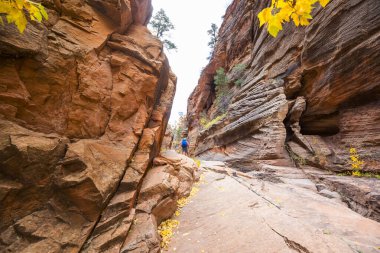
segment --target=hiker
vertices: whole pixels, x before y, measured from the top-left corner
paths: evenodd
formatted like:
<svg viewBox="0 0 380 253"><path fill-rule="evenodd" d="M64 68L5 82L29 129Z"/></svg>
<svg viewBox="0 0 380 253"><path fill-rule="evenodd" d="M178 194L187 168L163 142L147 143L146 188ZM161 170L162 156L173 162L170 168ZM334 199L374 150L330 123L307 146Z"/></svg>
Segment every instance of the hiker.
<svg viewBox="0 0 380 253"><path fill-rule="evenodd" d="M188 155L188 144L189 146L187 139L185 138L183 138L181 142L182 152L182 154Z"/></svg>

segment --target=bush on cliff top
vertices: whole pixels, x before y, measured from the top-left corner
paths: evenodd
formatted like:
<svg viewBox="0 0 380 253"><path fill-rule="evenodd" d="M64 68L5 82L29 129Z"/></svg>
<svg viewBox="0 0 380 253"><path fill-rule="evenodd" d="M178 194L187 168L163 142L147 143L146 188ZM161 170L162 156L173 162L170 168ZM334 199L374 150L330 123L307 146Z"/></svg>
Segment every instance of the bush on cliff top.
<svg viewBox="0 0 380 253"><path fill-rule="evenodd" d="M153 30L155 34L162 42L165 47L169 50L173 49L177 49L176 45L172 42L165 37L167 37L166 33L174 29L175 28L168 17L163 9L160 9L153 17L149 24Z"/></svg>
<svg viewBox="0 0 380 253"><path fill-rule="evenodd" d="M218 39L218 26L212 22L211 27L207 32L207 33L210 37L210 42L209 40L208 45L211 49L210 55L206 58L209 60L210 60L214 52L214 49Z"/></svg>

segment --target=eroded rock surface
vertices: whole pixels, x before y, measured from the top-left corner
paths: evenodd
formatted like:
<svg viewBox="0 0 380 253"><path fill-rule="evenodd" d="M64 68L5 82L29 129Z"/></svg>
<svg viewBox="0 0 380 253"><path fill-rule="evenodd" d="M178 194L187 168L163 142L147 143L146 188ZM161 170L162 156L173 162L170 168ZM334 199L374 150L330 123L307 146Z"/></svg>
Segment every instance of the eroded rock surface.
<svg viewBox="0 0 380 253"><path fill-rule="evenodd" d="M277 38L270 37L265 28L259 28L258 12L267 6L269 1L235 0L228 8L219 32L219 38L210 62L203 71L198 84L189 99L187 118L189 123L190 151L195 155L203 159L224 161L241 171L259 170L263 165L291 166L296 165L305 169L311 167L325 171L349 174L354 170L350 154L350 148L355 148L362 164L359 169L361 173L373 177L380 174L380 63L379 59L380 45L380 2L376 0L332 1L323 9L319 7L314 9L310 25L306 27L296 27L292 24L285 24ZM377 207L373 208L373 203L379 203L378 197L369 197L365 194L367 187L373 190L370 181L358 178L359 187L355 186L355 177L348 180L334 176L330 186L343 194L354 210L378 220ZM226 90L220 95L214 81L216 70L220 67L224 68L228 82ZM220 117L218 121L206 129L202 121L210 122Z"/></svg>
<svg viewBox="0 0 380 253"><path fill-rule="evenodd" d="M81 1L71 0L67 1L44 1L50 20L42 24L31 22L22 36L12 25L0 26L0 240L0 252L118 252L126 239L132 221L140 187L148 169L159 152L170 112L175 91L176 77L171 72L161 42L150 33L146 27L152 11L151 1L147 0L133 0Z"/></svg>
<svg viewBox="0 0 380 253"><path fill-rule="evenodd" d="M161 148L164 152L166 150L171 150L173 147L174 136L174 132L168 124L168 128L166 130L163 141Z"/></svg>
<svg viewBox="0 0 380 253"><path fill-rule="evenodd" d="M312 181L299 168L268 165L260 171L244 174L231 168L225 168L221 163L209 163L202 163L204 167L209 168L204 174L204 183L200 185L200 190L188 205L183 208L179 219L180 225L174 236L170 245L169 252L224 252L228 253L237 252L315 252L371 252L376 253L380 240L380 223L361 216L348 208L341 200L338 193L331 192L337 196L333 198L324 196L320 184L316 184ZM259 173L264 173L270 170L273 177L277 177L277 182L268 178L263 180Z"/></svg>
<svg viewBox="0 0 380 253"><path fill-rule="evenodd" d="M199 177L197 171L198 167L193 160L183 155L180 155L173 151L166 151L159 157L155 158L154 162L155 166L149 170L142 185L136 207L136 217L133 223L127 238L124 243L121 252L160 252L160 240L157 231L157 227L162 221L171 217L177 209L177 200L181 198L189 195L192 185Z"/></svg>
<svg viewBox="0 0 380 253"><path fill-rule="evenodd" d="M256 161L281 165L289 165L289 158L285 149L287 141L295 142L314 161L319 155L324 157L315 162L315 166L324 167L334 171L350 171L349 147L355 147L363 159L365 171L380 172L379 160L380 136L379 119L380 79L379 44L380 4L377 0L362 1L333 1L325 8L316 8L313 12L313 19L308 27L296 27L292 24L286 24L277 38L270 37L265 28L259 28L258 12L264 8L268 1L246 1L234 1L228 8L219 32L219 39L210 62L201 74L198 85L189 99L188 113L189 133L193 144L191 152L205 158L223 160L242 168L250 170ZM217 98L214 76L218 67L223 67L229 80L228 92ZM225 117L208 129L204 129L199 122L203 116L209 121L226 112ZM310 140L311 136L316 136L317 141ZM238 80L240 84L234 84Z"/></svg>

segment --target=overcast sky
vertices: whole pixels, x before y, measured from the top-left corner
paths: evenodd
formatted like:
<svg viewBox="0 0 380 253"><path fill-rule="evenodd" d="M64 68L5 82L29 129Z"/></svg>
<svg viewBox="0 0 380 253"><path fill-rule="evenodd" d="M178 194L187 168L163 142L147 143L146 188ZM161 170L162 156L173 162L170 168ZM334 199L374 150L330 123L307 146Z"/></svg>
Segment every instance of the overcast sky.
<svg viewBox="0 0 380 253"><path fill-rule="evenodd" d="M172 69L178 78L176 94L173 105L170 120L171 125L179 118L179 112L186 114L187 108L187 99L197 84L201 70L208 62L206 59L209 55L210 49L207 45L210 39L206 32L211 28L211 23L216 23L219 28L222 21L222 17L232 0L193 0L189 1L175 0L152 0L154 10L153 15L161 8L165 11L170 20L174 25L176 29L170 32L171 37L170 40L176 44L178 50L169 52L167 54Z"/></svg>

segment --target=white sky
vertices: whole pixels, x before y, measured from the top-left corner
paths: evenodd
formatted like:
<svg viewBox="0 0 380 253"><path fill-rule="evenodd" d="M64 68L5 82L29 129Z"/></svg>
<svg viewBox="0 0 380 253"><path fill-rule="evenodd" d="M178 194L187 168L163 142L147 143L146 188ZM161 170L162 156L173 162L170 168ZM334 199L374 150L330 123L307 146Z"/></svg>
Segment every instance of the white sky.
<svg viewBox="0 0 380 253"><path fill-rule="evenodd" d="M216 23L219 28L222 21L222 17L232 0L193 0L189 1L177 0L151 0L154 8L153 15L161 8L163 9L175 27L175 30L170 32L170 40L175 43L178 49L177 51L166 52L169 59L170 65L173 71L178 77L176 93L169 122L172 124L179 118L179 112L187 113L187 99L197 84L202 68L209 62L205 59L209 56L210 49L207 45L210 39L207 33L211 26L211 23Z"/></svg>

